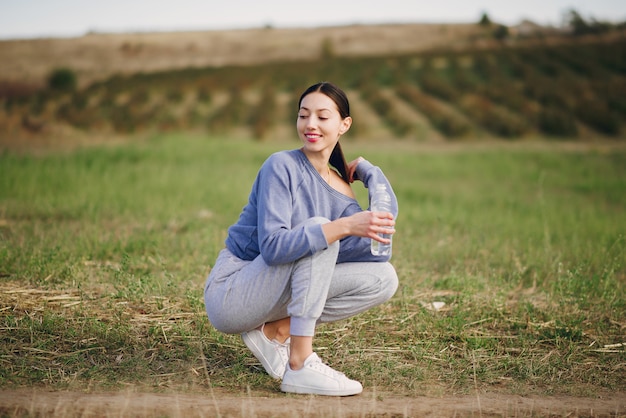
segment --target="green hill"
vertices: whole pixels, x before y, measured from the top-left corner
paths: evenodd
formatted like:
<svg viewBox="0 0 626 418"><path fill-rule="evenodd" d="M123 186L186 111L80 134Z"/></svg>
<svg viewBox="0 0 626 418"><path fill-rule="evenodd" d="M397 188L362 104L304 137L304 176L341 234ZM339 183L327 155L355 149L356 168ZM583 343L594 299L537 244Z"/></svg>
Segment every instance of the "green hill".
<svg viewBox="0 0 626 418"><path fill-rule="evenodd" d="M481 47L361 56L335 56L331 47L322 51L321 60L287 60L256 64L184 69L112 77L77 89L46 89L13 96L6 94L0 103L0 136L6 141L21 135L49 135L61 131L75 134L122 135L161 131L190 131L232 136L251 136L261 139L293 137L297 97L311 83L324 80L335 82L347 91L353 107L354 125L349 137L358 140L396 138L421 141L478 138L496 138L515 139L534 136L572 139L605 138L623 139L626 110L626 40L622 35L609 38L568 38L558 42L535 42L510 46L506 43Z"/></svg>

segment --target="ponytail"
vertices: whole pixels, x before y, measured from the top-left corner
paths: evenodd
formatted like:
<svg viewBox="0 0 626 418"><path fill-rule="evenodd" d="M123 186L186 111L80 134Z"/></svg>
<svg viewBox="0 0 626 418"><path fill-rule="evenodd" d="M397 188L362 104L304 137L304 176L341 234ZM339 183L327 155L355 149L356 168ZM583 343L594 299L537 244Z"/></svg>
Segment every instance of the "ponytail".
<svg viewBox="0 0 626 418"><path fill-rule="evenodd" d="M348 174L347 163L341 147L340 142L337 142L331 154L329 161L331 166L332 166L338 171L342 178L346 183L349 183Z"/></svg>

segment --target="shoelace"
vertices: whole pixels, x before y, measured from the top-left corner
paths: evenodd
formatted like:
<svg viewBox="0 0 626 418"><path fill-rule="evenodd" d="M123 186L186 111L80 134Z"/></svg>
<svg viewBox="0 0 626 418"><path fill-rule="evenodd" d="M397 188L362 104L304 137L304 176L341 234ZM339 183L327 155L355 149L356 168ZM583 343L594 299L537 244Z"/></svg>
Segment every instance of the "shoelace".
<svg viewBox="0 0 626 418"><path fill-rule="evenodd" d="M340 372L325 364L320 360L315 360L315 361L308 364L307 367L309 367L313 369L323 373L330 377L344 377L345 375L344 373Z"/></svg>
<svg viewBox="0 0 626 418"><path fill-rule="evenodd" d="M281 358L281 359L285 364L288 362L289 358L289 346L288 341L283 344L279 343L276 341L272 341L275 350Z"/></svg>

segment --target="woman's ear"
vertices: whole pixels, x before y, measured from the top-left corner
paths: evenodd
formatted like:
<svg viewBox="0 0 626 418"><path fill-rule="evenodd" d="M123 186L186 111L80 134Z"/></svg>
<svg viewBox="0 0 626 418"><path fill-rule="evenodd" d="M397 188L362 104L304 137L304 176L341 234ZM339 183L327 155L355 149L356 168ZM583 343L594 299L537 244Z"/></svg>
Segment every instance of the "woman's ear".
<svg viewBox="0 0 626 418"><path fill-rule="evenodd" d="M339 131L341 136L342 135L348 131L351 126L352 122L352 118L348 116L344 120L343 118L342 124Z"/></svg>

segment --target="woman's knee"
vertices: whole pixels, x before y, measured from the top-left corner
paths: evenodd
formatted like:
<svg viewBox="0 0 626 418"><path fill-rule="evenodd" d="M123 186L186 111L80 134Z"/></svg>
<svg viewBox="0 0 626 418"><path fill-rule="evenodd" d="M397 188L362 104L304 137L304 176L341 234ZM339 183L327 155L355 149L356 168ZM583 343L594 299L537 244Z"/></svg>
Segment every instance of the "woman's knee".
<svg viewBox="0 0 626 418"><path fill-rule="evenodd" d="M249 325L236 320L231 316L227 317L212 309L207 306L206 312L210 323L213 328L220 332L227 334L239 334L245 331L247 331L251 328Z"/></svg>
<svg viewBox="0 0 626 418"><path fill-rule="evenodd" d="M381 270L379 278L381 282L381 298L384 298L384 300L388 300L392 298L395 294L398 288L399 282L396 270L391 263L381 263Z"/></svg>

